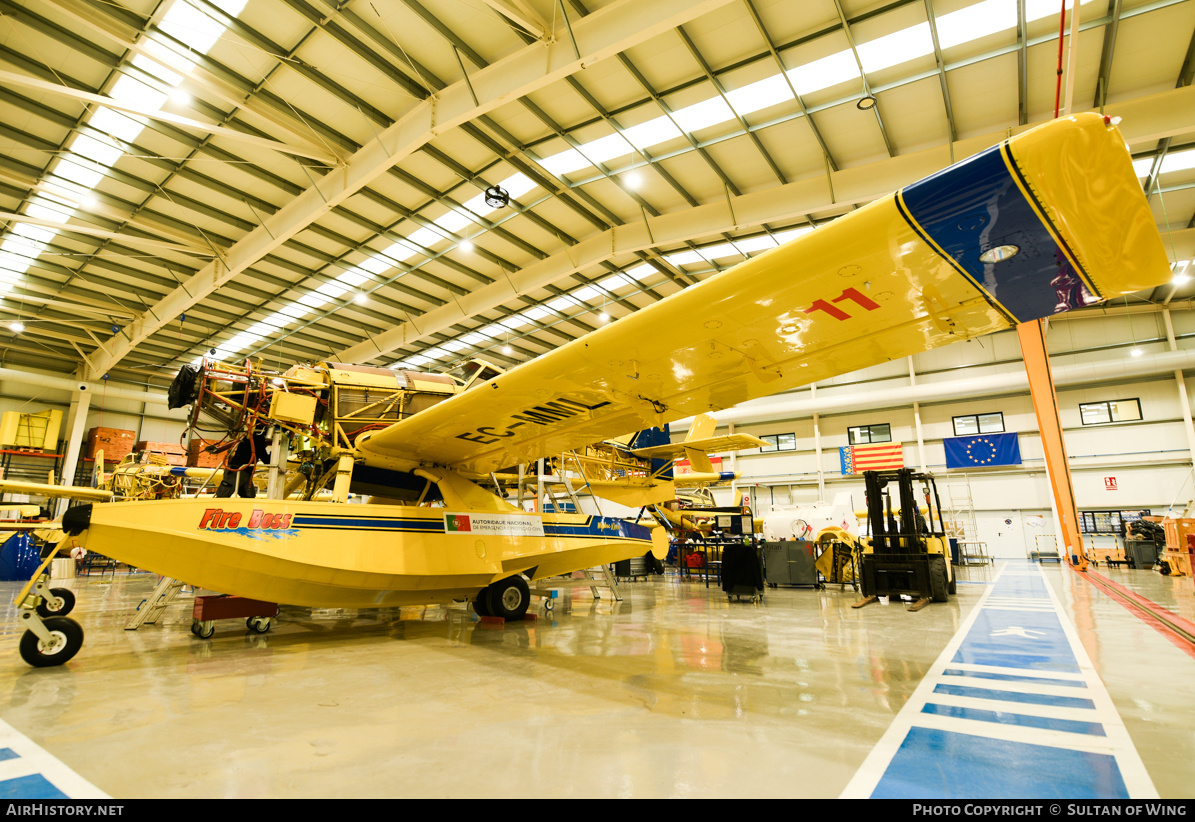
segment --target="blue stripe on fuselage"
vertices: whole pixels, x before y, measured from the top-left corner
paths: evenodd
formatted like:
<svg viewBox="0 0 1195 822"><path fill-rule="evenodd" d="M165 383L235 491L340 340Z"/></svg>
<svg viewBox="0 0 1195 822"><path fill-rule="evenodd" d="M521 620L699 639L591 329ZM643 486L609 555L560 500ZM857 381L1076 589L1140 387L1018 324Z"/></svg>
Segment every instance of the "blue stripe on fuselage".
<svg viewBox="0 0 1195 822"><path fill-rule="evenodd" d="M904 189L899 196L915 229L929 237L953 263L1021 323L1084 305L1083 294L1089 294L1073 271L1072 265L1017 184L1001 152L999 145ZM982 263L979 256L990 248L1012 244L1020 250L1015 256L997 263Z"/></svg>

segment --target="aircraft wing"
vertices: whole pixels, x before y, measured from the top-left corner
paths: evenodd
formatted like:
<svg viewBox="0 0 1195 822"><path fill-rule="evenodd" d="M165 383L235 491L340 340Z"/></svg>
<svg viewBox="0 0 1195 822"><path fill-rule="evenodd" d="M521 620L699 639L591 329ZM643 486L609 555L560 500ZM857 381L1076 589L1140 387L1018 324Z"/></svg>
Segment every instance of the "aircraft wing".
<svg viewBox="0 0 1195 822"><path fill-rule="evenodd" d="M756 436L745 434L733 434L686 441L632 450L631 453L640 458L653 459L674 459L686 456L688 451L698 451L706 454L715 453L723 453L764 446L768 443Z"/></svg>
<svg viewBox="0 0 1195 822"><path fill-rule="evenodd" d="M486 472L698 413L730 407L748 400L1161 284L1170 274L1161 240L1120 132L1100 115L1082 113L1035 128L570 343L358 441L365 461L408 470L422 463Z"/></svg>
<svg viewBox="0 0 1195 822"><path fill-rule="evenodd" d="M45 496L51 498L63 498L101 502L109 501L113 496L112 492L83 486L63 486L3 479L0 479L0 493L13 493Z"/></svg>

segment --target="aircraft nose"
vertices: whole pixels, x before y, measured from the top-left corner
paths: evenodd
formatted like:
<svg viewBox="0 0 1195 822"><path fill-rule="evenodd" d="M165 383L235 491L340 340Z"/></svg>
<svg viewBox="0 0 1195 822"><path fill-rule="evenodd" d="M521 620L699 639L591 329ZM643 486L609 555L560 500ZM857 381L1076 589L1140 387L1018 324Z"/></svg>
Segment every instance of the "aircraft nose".
<svg viewBox="0 0 1195 822"><path fill-rule="evenodd" d="M70 507L63 516L63 528L66 535L76 536L89 528L92 511L92 505L89 503Z"/></svg>

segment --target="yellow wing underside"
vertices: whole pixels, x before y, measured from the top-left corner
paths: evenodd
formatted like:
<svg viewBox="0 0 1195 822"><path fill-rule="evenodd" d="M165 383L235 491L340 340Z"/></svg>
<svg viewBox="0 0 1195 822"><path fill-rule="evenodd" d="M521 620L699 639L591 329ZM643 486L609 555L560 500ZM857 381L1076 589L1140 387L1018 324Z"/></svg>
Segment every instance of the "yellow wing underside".
<svg viewBox="0 0 1195 822"><path fill-rule="evenodd" d="M358 442L367 462L408 470L419 464L437 464L486 472L688 416L724 407L1013 326L1017 318L967 275L902 214L903 202L895 195L871 204L525 364ZM1086 286L1102 299L1134 292L1167 279L1167 260L1121 136L1096 115L1082 115L1036 129L1009 141L1024 181L1049 218L1049 228L1081 266Z"/></svg>

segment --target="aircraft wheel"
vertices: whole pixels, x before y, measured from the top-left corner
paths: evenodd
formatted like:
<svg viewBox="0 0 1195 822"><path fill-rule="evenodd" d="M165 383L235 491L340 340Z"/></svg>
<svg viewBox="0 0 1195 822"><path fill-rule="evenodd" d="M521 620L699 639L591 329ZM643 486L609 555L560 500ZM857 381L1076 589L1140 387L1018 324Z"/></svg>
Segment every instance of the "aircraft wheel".
<svg viewBox="0 0 1195 822"><path fill-rule="evenodd" d="M529 586L525 579L518 574L493 584L486 589L488 593L487 602L490 615L508 620L515 620L522 619L528 608L530 600Z"/></svg>
<svg viewBox="0 0 1195 822"><path fill-rule="evenodd" d="M931 554L929 558L929 572L932 598L932 602L948 602L948 572L943 555Z"/></svg>
<svg viewBox="0 0 1195 822"><path fill-rule="evenodd" d="M44 618L53 617L64 617L72 611L75 605L76 599L74 593L70 589L62 588L51 588L50 592L54 597L63 599L62 607L54 611L45 599L35 607L38 615Z"/></svg>
<svg viewBox="0 0 1195 822"><path fill-rule="evenodd" d="M202 639L209 639L214 635L215 631L214 621L193 621L192 632L198 637Z"/></svg>
<svg viewBox="0 0 1195 822"><path fill-rule="evenodd" d="M262 634L268 632L271 627L271 618L267 617L250 617L246 619L246 627L255 633Z"/></svg>
<svg viewBox="0 0 1195 822"><path fill-rule="evenodd" d="M75 656L83 644L84 634L82 627L75 621L65 617L51 617L43 620L43 624L51 634L51 642L44 642L31 631L26 631L22 637L19 646L21 656L30 665L36 667L49 667L63 664Z"/></svg>
<svg viewBox="0 0 1195 822"><path fill-rule="evenodd" d="M489 589L485 588L478 593L472 604L475 612L479 616L492 616L487 603L488 597Z"/></svg>
<svg viewBox="0 0 1195 822"><path fill-rule="evenodd" d="M950 578L948 585L948 594L953 595L957 594L957 581L953 574Z"/></svg>

